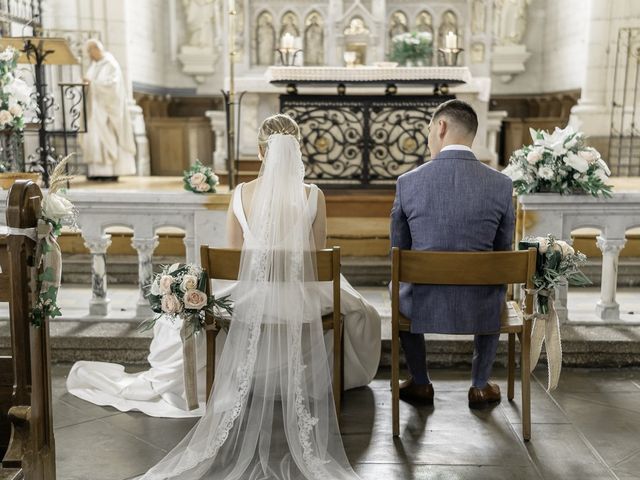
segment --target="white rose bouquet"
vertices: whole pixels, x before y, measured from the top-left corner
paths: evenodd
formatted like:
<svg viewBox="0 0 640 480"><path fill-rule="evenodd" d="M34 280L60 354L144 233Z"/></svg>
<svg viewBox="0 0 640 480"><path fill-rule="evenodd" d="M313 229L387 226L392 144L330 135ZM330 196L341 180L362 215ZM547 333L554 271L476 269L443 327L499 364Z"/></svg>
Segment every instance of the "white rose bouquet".
<svg viewBox="0 0 640 480"><path fill-rule="evenodd" d="M158 315L154 318L143 322L142 329L147 330L153 328L156 320L162 315L168 315L173 318L179 316L183 317L184 321L190 323L189 327L192 333L198 332L204 325L204 315L207 310L217 315L223 310L229 313L233 311L228 297L216 298L205 294L207 278L206 274L200 267L190 264L174 264L169 266L165 266L160 273L156 274L151 284L148 288L148 297L152 311Z"/></svg>
<svg viewBox="0 0 640 480"><path fill-rule="evenodd" d="M527 249L535 246L538 250L536 271L533 277L533 282L535 289L533 293L536 304L536 312L533 317L531 336L530 367L532 372L538 362L544 342L547 357L548 375L548 390L553 390L558 386L562 363L562 351L560 333L560 324L554 305L554 296L555 288L566 283L576 286L584 286L591 283L579 268L586 262L586 255L576 251L567 243L556 239L551 234L545 237L528 238L518 244L520 249Z"/></svg>
<svg viewBox="0 0 640 480"><path fill-rule="evenodd" d="M567 242L557 239L550 234L545 237L530 237L519 243L522 250L531 246L538 248L538 254L536 270L533 281L537 293L538 311L543 314L547 314L549 310L549 299L554 289L565 282L574 286L585 286L591 284L590 280L584 275L580 269L586 262L586 257L583 253L575 251Z"/></svg>
<svg viewBox="0 0 640 480"><path fill-rule="evenodd" d="M611 172L597 150L586 146L584 134L569 127L562 129L556 128L553 133L530 129L531 136L534 143L515 151L503 173L510 177L518 194L525 194L543 192L553 192L562 194L587 193L596 196L611 197L611 186L606 183Z"/></svg>
<svg viewBox="0 0 640 480"><path fill-rule="evenodd" d="M200 160L196 160L196 163L188 170L184 172L183 183L184 181L184 189L196 193L215 193L215 188L219 182L219 177L214 173L212 169L201 164Z"/></svg>

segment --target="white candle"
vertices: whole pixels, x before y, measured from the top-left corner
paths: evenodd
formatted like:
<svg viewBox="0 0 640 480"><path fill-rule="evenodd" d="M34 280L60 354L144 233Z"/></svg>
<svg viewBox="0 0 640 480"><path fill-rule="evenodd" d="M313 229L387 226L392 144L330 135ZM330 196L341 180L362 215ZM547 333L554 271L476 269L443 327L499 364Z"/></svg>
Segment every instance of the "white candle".
<svg viewBox="0 0 640 480"><path fill-rule="evenodd" d="M281 41L281 45L280 45L282 49L293 49L294 47L294 39L293 35L289 33L286 33L282 36Z"/></svg>
<svg viewBox="0 0 640 480"><path fill-rule="evenodd" d="M452 49L456 49L457 47L457 35L453 32L449 31L445 37L445 48Z"/></svg>

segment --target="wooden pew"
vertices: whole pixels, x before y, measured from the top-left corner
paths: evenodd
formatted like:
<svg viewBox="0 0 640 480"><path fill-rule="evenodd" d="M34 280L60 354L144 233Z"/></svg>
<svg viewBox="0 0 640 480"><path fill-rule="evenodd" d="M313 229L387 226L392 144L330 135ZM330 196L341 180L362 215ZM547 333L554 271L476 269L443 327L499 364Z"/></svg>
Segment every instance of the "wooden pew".
<svg viewBox="0 0 640 480"><path fill-rule="evenodd" d="M7 417L11 423L11 437L2 461L0 479L55 480L55 449L52 414L49 333L48 322L41 328L30 326L29 313L37 292L32 291L32 281L37 273L34 268L36 242L23 235L8 235L0 240L0 262L3 268L0 277L0 301L9 301L11 336L11 357L2 359L0 363L0 376L4 379L11 375L13 383L9 400L6 385L0 390L2 410L0 414L4 422ZM37 227L42 194L38 186L30 181L17 181L9 192L6 217L8 227L25 229ZM6 436L5 422L1 433ZM8 414L4 409L9 406Z"/></svg>

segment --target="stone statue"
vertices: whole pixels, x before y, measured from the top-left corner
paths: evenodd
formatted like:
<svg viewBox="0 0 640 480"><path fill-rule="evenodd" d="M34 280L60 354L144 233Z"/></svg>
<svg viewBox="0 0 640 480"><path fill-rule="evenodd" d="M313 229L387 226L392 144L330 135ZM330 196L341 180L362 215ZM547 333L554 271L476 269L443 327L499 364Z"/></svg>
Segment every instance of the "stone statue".
<svg viewBox="0 0 640 480"><path fill-rule="evenodd" d="M494 0L494 37L497 45L514 45L521 44L526 30L526 8L531 0Z"/></svg>
<svg viewBox="0 0 640 480"><path fill-rule="evenodd" d="M472 12L471 29L473 34L482 33L485 31L485 7L484 0L473 0L472 8Z"/></svg>
<svg viewBox="0 0 640 480"><path fill-rule="evenodd" d="M84 81L88 83L87 104L87 133L82 136L81 141L84 159L88 166L88 179L116 180L119 175L134 175L136 171L135 155L136 148L128 106L128 94L121 69L114 56L105 51L103 45L98 40L90 39L87 43L87 51L92 62L86 73Z"/></svg>
<svg viewBox="0 0 640 480"><path fill-rule="evenodd" d="M189 37L188 42L190 46L203 48L208 47L210 48L214 46L214 42L215 34L212 20L215 18L217 24L220 20L220 9L219 0L182 0L185 13L186 24Z"/></svg>
<svg viewBox="0 0 640 480"><path fill-rule="evenodd" d="M257 55L256 62L259 65L264 65L268 66L274 64L275 47L275 30L273 26L273 20L271 14L267 12L263 12L258 19L256 30L256 39L257 47L256 51Z"/></svg>

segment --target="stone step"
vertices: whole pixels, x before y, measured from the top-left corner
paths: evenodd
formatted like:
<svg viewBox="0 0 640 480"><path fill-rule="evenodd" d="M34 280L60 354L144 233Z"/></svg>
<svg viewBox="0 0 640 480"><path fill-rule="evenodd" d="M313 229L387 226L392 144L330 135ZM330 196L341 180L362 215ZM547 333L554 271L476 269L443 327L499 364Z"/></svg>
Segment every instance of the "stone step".
<svg viewBox="0 0 640 480"><path fill-rule="evenodd" d="M152 332L140 332L136 322L111 320L98 322L83 320L71 321L52 321L50 326L53 363L72 363L79 360L101 361L137 365L146 365ZM634 340L638 335L639 326L572 326L564 325L562 329L563 347L563 365L575 367L619 368L640 366L640 343ZM429 365L441 367L470 366L473 350L473 341L471 336L437 335L427 335L426 341ZM9 354L10 340L7 321L0 322L0 354L5 355ZM390 366L391 347L389 338L383 338L380 367ZM506 366L507 350L506 336L502 336L495 364Z"/></svg>

